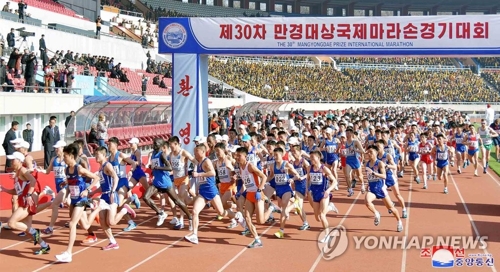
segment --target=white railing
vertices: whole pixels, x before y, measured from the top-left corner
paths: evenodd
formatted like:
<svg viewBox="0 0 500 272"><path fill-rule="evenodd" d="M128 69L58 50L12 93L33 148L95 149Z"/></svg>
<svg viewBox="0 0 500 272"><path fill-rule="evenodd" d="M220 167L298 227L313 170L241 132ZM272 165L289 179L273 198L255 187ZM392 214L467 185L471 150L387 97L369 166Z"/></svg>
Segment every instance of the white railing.
<svg viewBox="0 0 500 272"><path fill-rule="evenodd" d="M437 70L463 70L469 68L458 68L454 66L442 65L411 65L389 64L384 64L352 63L341 63L336 65L340 68L350 68L357 69L361 68L366 69L387 69L410 70L430 70L428 71Z"/></svg>
<svg viewBox="0 0 500 272"><path fill-rule="evenodd" d="M290 59L274 59L268 58L248 57L244 57L222 56L214 56L216 60L226 62L230 60L248 63L271 64L277 64L290 66L305 67L315 67L316 65L314 62L310 61L302 61Z"/></svg>

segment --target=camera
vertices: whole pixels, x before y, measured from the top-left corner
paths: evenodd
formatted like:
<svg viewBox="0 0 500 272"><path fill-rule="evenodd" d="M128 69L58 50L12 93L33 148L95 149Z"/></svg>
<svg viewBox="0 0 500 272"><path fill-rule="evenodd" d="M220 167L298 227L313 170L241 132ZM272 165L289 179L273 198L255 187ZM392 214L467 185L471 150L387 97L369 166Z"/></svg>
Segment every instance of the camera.
<svg viewBox="0 0 500 272"><path fill-rule="evenodd" d="M20 33L19 35L24 38L32 36L33 36L34 38L35 34L34 32L29 32L22 30L24 31L19 31Z"/></svg>

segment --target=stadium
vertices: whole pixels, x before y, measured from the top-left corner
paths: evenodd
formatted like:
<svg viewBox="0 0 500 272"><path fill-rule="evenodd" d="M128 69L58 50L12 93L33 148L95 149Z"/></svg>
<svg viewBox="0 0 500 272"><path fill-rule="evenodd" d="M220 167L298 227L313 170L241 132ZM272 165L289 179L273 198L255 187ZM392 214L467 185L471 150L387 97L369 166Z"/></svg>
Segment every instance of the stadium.
<svg viewBox="0 0 500 272"><path fill-rule="evenodd" d="M427 271L438 268L496 270L495 257L500 254L498 198L500 187L500 99L500 14L497 1L443 0L359 0L206 1L140 0L0 0L0 142L0 258L3 271L88 271L89 264L114 271L143 271L179 269L207 271L256 271L267 270L324 271L367 271L375 266L388 271Z"/></svg>

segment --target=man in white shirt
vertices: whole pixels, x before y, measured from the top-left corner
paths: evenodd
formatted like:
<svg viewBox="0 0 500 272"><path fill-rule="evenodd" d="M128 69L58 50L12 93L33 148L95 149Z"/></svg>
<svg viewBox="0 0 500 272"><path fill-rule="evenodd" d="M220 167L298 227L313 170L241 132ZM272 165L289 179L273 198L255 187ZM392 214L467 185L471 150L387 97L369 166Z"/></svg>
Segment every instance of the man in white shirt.
<svg viewBox="0 0 500 272"><path fill-rule="evenodd" d="M490 104L487 104L487 108L485 112L485 120L486 120L488 125L492 124L494 122L495 116L495 112L493 108L492 108Z"/></svg>

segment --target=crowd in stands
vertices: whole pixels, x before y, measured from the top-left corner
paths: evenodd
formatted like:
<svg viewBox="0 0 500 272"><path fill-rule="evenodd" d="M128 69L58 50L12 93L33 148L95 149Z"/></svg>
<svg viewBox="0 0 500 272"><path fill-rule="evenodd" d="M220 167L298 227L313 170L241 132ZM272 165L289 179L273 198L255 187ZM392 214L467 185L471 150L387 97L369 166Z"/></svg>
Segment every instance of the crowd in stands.
<svg viewBox="0 0 500 272"><path fill-rule="evenodd" d="M208 91L209 95L217 97L233 97L234 95L233 89L231 88L225 88L223 83L220 84L212 82L209 81L208 86Z"/></svg>
<svg viewBox="0 0 500 272"><path fill-rule="evenodd" d="M484 78L486 80L496 88L500 91L500 70L482 70L482 75Z"/></svg>
<svg viewBox="0 0 500 272"><path fill-rule="evenodd" d="M337 64L342 63L353 63L374 64L407 65L424 65L429 66L427 65L439 66L437 65L446 66L454 66L453 61L449 58L400 58L396 57L390 58L372 58L350 57L339 57L335 59Z"/></svg>
<svg viewBox="0 0 500 272"><path fill-rule="evenodd" d="M500 96L497 90L490 90L481 77L474 74L469 69L459 70L437 71L389 69L345 69L339 72L330 67L299 67L287 65L269 63L265 65L232 60L222 61L212 60L209 65L209 74L221 80L225 83L250 94L275 100L336 101L371 101L375 100L388 101L431 101L435 102L462 101L480 102L489 101L500 101Z"/></svg>
<svg viewBox="0 0 500 272"><path fill-rule="evenodd" d="M491 67L500 68L500 58L492 57L483 57L481 58L477 58L477 59L483 68L486 67Z"/></svg>

